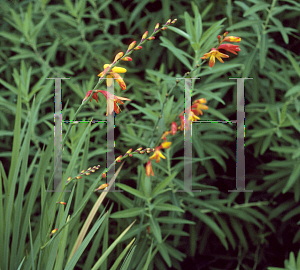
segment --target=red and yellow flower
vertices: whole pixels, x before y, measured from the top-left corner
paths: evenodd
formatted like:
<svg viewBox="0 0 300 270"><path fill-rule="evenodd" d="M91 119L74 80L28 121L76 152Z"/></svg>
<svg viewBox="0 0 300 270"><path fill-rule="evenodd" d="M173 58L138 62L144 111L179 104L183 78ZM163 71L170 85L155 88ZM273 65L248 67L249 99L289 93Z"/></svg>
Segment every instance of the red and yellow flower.
<svg viewBox="0 0 300 270"><path fill-rule="evenodd" d="M210 58L209 65L209 67L213 67L215 63L215 58L217 58L221 63L225 63L224 62L221 57L225 58L229 58L229 56L218 51L218 50L214 48L213 47L209 53L205 53L201 59L205 59Z"/></svg>
<svg viewBox="0 0 300 270"><path fill-rule="evenodd" d="M151 160L149 160L146 165L146 174L149 178L151 174L153 176L154 176L153 169L152 170Z"/></svg>
<svg viewBox="0 0 300 270"><path fill-rule="evenodd" d="M116 79L117 83L118 83L122 90L126 90L126 85L123 79L118 73L125 73L128 71L124 68L118 67L117 66L113 67L108 74L107 71L110 68L111 64L106 64L103 66L104 70L104 71L98 74L99 77L103 78L105 74L107 73L107 84L108 87L111 86L112 82L112 78ZM116 57L117 59L117 56Z"/></svg>
<svg viewBox="0 0 300 270"><path fill-rule="evenodd" d="M199 100L194 101L192 106L191 109L194 113L196 115L203 115L202 109L203 110L207 110L209 109L208 106L207 106L203 104L207 102L205 98L200 98L202 99L197 99Z"/></svg>
<svg viewBox="0 0 300 270"><path fill-rule="evenodd" d="M238 42L238 44L241 40L241 38L239 37L231 36L227 36L228 32L225 32L223 35L223 40L220 34L218 37L219 45L217 49L213 48L211 50L209 53L205 53L201 59L205 59L210 58L209 62L209 66L212 67L214 66L215 62L215 58L217 58L221 63L225 63L224 62L221 57L225 58L229 58L230 57L226 54L220 53L222 52L218 51L222 49L237 55L236 51L237 52L241 50L240 49L238 45L229 44L225 43L226 44L220 44L226 41L229 42Z"/></svg>
<svg viewBox="0 0 300 270"><path fill-rule="evenodd" d="M112 114L112 113L114 110L116 114L119 114L121 110L118 104L125 104L121 101L124 100L132 101L130 99L113 95L111 95L108 91L100 90L95 90L93 95L91 96L93 97L89 100L91 101L92 98L95 99L98 103L98 98L97 94L100 93L102 93L106 98L108 102L107 110L107 114ZM90 97L91 94L93 90L89 90L91 91L88 91L83 101L83 102Z"/></svg>
<svg viewBox="0 0 300 270"><path fill-rule="evenodd" d="M156 162L157 163L161 162L160 161L160 158L166 159L165 158L161 152L161 150L160 152L161 147L156 147L154 153L151 157L149 157L150 160L154 160L155 158Z"/></svg>
<svg viewBox="0 0 300 270"><path fill-rule="evenodd" d="M223 44L222 44L216 49L218 50L222 49L232 53L236 55L238 54L236 52L240 51L240 49L238 45L231 44L225 43Z"/></svg>

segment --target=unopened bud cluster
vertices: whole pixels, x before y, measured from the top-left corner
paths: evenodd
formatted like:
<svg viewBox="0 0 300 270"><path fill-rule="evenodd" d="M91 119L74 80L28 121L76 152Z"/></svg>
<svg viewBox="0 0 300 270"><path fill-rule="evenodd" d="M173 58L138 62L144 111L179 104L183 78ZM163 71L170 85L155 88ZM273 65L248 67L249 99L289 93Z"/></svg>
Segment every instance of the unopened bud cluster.
<svg viewBox="0 0 300 270"><path fill-rule="evenodd" d="M132 157L133 154L139 154L150 153L154 151L156 149L150 148L146 148L144 149L141 147L136 150L132 152L132 148L127 151L124 155L125 156L119 155L121 156L117 157L115 161L117 162L121 162L121 160L127 157L127 156Z"/></svg>
<svg viewBox="0 0 300 270"><path fill-rule="evenodd" d="M170 18L163 26L163 27L159 29L159 23L157 23L153 32L151 36L147 38L148 34L148 31L145 32L142 36L140 43L135 47L136 43L136 41L131 42L131 43L128 48L126 52L126 56L128 54L131 54L133 50L134 51L141 50L142 48L141 44L145 43L146 41L150 41L155 39L155 37L153 35L157 34L159 31L166 30L167 28L167 26L174 24L177 20L178 19L174 19L172 22Z"/></svg>
<svg viewBox="0 0 300 270"><path fill-rule="evenodd" d="M89 167L87 170L83 170L79 173L80 174L76 176L72 178L73 177L69 177L67 181L67 185L71 180L76 179L81 179L82 177L82 175L87 175L87 176L91 174L92 173L93 173L100 168L100 165L96 165L98 166Z"/></svg>

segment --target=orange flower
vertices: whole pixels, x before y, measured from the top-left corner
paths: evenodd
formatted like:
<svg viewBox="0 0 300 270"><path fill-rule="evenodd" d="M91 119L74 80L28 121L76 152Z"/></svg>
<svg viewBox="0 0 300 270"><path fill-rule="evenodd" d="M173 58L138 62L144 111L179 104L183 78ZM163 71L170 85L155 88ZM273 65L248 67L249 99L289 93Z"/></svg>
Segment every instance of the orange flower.
<svg viewBox="0 0 300 270"><path fill-rule="evenodd" d="M216 49L218 50L223 49L236 55L238 54L236 52L240 51L240 49L238 45L231 44L225 43L226 44L222 44Z"/></svg>
<svg viewBox="0 0 300 270"><path fill-rule="evenodd" d="M126 90L126 85L122 77L117 73L125 73L128 71L124 68L114 66L110 71L107 76L107 86L110 86L112 83L112 78L115 78L118 83L120 86L122 90ZM106 73L107 73L107 70L110 68L111 64L105 64L103 67L104 69L105 70L97 75L102 78L103 78L104 74L105 76L104 72ZM105 71L106 70L106 72Z"/></svg>
<svg viewBox="0 0 300 270"><path fill-rule="evenodd" d="M169 142L166 141L161 144L161 148L165 149L171 147L169 146L173 143Z"/></svg>
<svg viewBox="0 0 300 270"><path fill-rule="evenodd" d="M151 176L149 175L155 176L153 172L152 165L151 164L151 160L149 160L146 165L146 174L149 178Z"/></svg>
<svg viewBox="0 0 300 270"><path fill-rule="evenodd" d="M167 132L164 132L161 138L162 139L166 140L166 136L170 134L172 132L168 131L165 131Z"/></svg>
<svg viewBox="0 0 300 270"><path fill-rule="evenodd" d="M151 160L155 159L157 164L158 163L160 162L160 158L166 159L165 158L162 154L160 150L160 147L156 147L154 153L149 159Z"/></svg>
<svg viewBox="0 0 300 270"><path fill-rule="evenodd" d="M201 59L206 59L210 57L209 66L212 67L214 66L215 62L215 58L217 58L220 62L224 63L224 62L221 57L225 58L229 58L229 56L225 54L219 52L217 49L214 48L213 47L209 53L205 53Z"/></svg>
<svg viewBox="0 0 300 270"><path fill-rule="evenodd" d="M196 116L194 112L192 110L189 118L189 120L194 121L200 120L200 118Z"/></svg>
<svg viewBox="0 0 300 270"><path fill-rule="evenodd" d="M108 100L107 112L106 116L109 112L111 115L114 110L116 114L120 114L119 113L121 110L118 104L125 104L120 100L127 100L131 101L130 99L122 97L116 96L114 95L113 97L108 91L100 90L94 90L101 93L106 97L107 101ZM114 102L113 106L112 107L112 102Z"/></svg>
<svg viewBox="0 0 300 270"><path fill-rule="evenodd" d="M204 98L200 98L202 99L199 99L193 102L192 108L191 108L193 113L196 115L203 115L202 109L203 110L207 110L209 109L208 106L202 104L206 103L206 99Z"/></svg>

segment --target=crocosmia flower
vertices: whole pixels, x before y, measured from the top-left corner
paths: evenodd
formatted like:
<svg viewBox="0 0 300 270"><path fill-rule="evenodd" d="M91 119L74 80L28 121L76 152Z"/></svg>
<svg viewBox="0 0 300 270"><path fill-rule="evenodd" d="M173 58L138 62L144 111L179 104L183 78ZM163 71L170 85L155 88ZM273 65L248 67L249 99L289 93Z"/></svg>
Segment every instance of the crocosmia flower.
<svg viewBox="0 0 300 270"><path fill-rule="evenodd" d="M121 110L118 104L125 104L121 101L124 100L132 101L130 99L113 95L111 95L108 91L100 90L95 90L103 94L106 98L108 102L107 107L107 112L106 116L109 112L111 115L114 110L116 114L120 114L119 113ZM112 107L112 103L113 101L113 105Z"/></svg>
<svg viewBox="0 0 300 270"><path fill-rule="evenodd" d="M218 51L218 50L214 48L213 47L209 53L205 53L201 59L206 59L210 57L209 66L212 67L214 66L215 62L215 58L217 58L220 62L224 63L224 62L221 57L225 58L229 58L229 56Z"/></svg>
<svg viewBox="0 0 300 270"><path fill-rule="evenodd" d="M224 63L222 59L222 57L225 58L229 58L229 56L218 51L222 49L237 55L236 51L237 52L241 50L240 49L238 45L228 44L220 44L226 41L229 42L238 42L238 44L241 40L241 38L239 37L231 36L227 36L228 32L225 32L223 35L223 40L220 34L218 37L219 45L217 49L213 48L211 50L209 53L205 53L201 59L205 59L210 58L209 65L211 67L213 67L215 63L215 58L217 58L220 62Z"/></svg>
<svg viewBox="0 0 300 270"><path fill-rule="evenodd" d="M98 93L96 89L95 92L93 94L91 99L90 100L91 103L92 98L96 100L98 104L98 98L97 93ZM88 91L85 97L82 102L84 102L87 98L88 100L88 98L91 94L93 91L94 90L89 90L91 91Z"/></svg>
<svg viewBox="0 0 300 270"><path fill-rule="evenodd" d="M166 159L165 158L161 152L159 147L156 147L153 155L150 157L148 158L151 160L155 159L158 164L160 162L160 158Z"/></svg>
<svg viewBox="0 0 300 270"><path fill-rule="evenodd" d="M225 44L221 44L217 49L218 50L222 49L232 53L236 55L238 54L235 52L239 52L240 50L240 49L238 45L223 43Z"/></svg>
<svg viewBox="0 0 300 270"><path fill-rule="evenodd" d="M115 66L107 73L107 86L111 86L112 82L112 78L115 78L117 82L120 86L122 90L126 90L126 85L123 79L118 73L125 73L128 71L124 68L118 67ZM105 75L104 72L107 68L109 69L111 65L107 64L106 64L102 67L104 67L104 71L98 74L99 77L103 77Z"/></svg>
<svg viewBox="0 0 300 270"><path fill-rule="evenodd" d="M153 176L154 176L153 169L152 170L151 160L149 160L146 165L146 174L149 178L151 174Z"/></svg>
<svg viewBox="0 0 300 270"><path fill-rule="evenodd" d="M98 98L97 94L100 93L101 93L105 96L108 101L107 113L106 116L109 112L111 115L114 110L117 115L121 111L120 106L119 108L118 104L125 104L121 101L124 100L132 101L130 99L113 95L112 96L109 92L102 90L95 90L93 95L91 99L90 98L90 102L92 98L96 100L98 103ZM91 96L92 90L88 91L83 101L83 102Z"/></svg>
<svg viewBox="0 0 300 270"><path fill-rule="evenodd" d="M199 99L193 102L192 109L191 107L192 112L196 115L203 115L202 109L203 110L207 110L209 109L208 106L204 105L205 102L206 104L206 99L204 98L200 98L202 99Z"/></svg>
<svg viewBox="0 0 300 270"><path fill-rule="evenodd" d="M163 149L170 148L170 147L172 143L170 142L165 141L165 142L162 143L161 146Z"/></svg>

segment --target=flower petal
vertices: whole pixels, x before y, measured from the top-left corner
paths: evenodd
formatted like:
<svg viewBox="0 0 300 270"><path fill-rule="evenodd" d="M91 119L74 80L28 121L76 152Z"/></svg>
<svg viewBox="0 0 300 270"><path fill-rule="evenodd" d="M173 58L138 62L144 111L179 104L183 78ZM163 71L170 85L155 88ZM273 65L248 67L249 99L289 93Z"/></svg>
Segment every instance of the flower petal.
<svg viewBox="0 0 300 270"><path fill-rule="evenodd" d="M122 90L126 90L126 86L125 82L124 82L122 77L117 73L113 72L110 72L111 75L115 78L117 82L120 86Z"/></svg>
<svg viewBox="0 0 300 270"><path fill-rule="evenodd" d="M126 73L127 71L125 68L117 67L116 66L112 68L111 72L118 73Z"/></svg>

